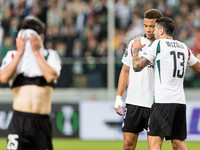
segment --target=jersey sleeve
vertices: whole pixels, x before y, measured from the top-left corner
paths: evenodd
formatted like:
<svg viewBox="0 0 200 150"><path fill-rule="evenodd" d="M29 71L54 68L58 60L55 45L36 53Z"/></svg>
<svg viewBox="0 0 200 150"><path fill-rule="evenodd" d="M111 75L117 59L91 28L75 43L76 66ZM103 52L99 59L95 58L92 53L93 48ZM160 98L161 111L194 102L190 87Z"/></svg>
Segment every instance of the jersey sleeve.
<svg viewBox="0 0 200 150"><path fill-rule="evenodd" d="M48 59L47 58L47 63L56 71L58 76L60 75L61 67L61 61L59 56L57 52L53 50L49 50L49 54L50 52Z"/></svg>
<svg viewBox="0 0 200 150"><path fill-rule="evenodd" d="M160 42L157 40L155 41L148 46L146 51L142 54L142 57L144 57L150 61L153 61L156 57L158 50L160 46Z"/></svg>
<svg viewBox="0 0 200 150"><path fill-rule="evenodd" d="M194 65L197 61L197 59L193 54L189 48L187 48L188 52L188 64L187 62L188 66L190 66Z"/></svg>
<svg viewBox="0 0 200 150"><path fill-rule="evenodd" d="M130 67L130 66L132 62L132 53L131 48L132 50L131 46L132 48L132 44L134 40L133 38L128 44L125 50L124 54L122 58L122 63L125 64L125 65Z"/></svg>
<svg viewBox="0 0 200 150"><path fill-rule="evenodd" d="M0 69L1 70L7 66L9 64L10 64L17 52L18 51L10 50L12 51L8 51L5 57L3 58L2 63Z"/></svg>

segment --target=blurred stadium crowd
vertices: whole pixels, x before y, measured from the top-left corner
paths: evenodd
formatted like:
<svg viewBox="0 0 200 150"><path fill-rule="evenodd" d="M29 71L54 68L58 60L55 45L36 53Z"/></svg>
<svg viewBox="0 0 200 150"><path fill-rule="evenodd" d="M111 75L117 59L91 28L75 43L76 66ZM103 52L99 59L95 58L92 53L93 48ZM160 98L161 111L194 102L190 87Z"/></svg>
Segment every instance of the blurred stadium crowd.
<svg viewBox="0 0 200 150"><path fill-rule="evenodd" d="M15 49L16 26L20 21L20 20L29 15L35 16L42 20L46 25L45 48L51 48L57 50L63 61L63 67L60 78L57 85L59 87L107 87L107 77L106 64L103 58L107 57L107 33L108 13L107 0L0 0L0 59L4 57L8 50ZM121 66L120 59L122 58L126 44L133 37L143 34L143 15L146 10L152 8L156 8L163 12L164 15L172 17L175 21L176 25L176 33L174 34L174 38L186 43L196 56L199 57L200 51L200 0L119 0L115 0L115 33L114 44L116 60L119 60L116 64L116 86ZM193 73L188 69L185 79L185 87L200 87L200 77L197 73Z"/></svg>

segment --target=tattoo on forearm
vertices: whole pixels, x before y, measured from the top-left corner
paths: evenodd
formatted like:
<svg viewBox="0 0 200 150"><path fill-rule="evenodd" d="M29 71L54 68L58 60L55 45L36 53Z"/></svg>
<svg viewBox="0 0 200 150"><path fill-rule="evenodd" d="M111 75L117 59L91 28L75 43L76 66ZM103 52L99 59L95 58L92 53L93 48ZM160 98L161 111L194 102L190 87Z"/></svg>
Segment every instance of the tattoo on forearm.
<svg viewBox="0 0 200 150"><path fill-rule="evenodd" d="M144 57L139 57L139 50L140 49L136 48L132 50L134 51L134 53L132 63L133 61L133 67L134 71L137 71L135 72L140 71L150 63L150 61Z"/></svg>

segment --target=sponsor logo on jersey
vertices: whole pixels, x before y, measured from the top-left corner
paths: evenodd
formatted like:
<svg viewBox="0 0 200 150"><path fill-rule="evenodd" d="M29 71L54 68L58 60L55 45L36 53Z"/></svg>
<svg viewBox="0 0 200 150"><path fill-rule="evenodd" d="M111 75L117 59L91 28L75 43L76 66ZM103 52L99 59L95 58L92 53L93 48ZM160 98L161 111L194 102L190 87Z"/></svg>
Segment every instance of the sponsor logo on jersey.
<svg viewBox="0 0 200 150"><path fill-rule="evenodd" d="M154 68L154 64L152 63L151 63L146 66L149 68Z"/></svg>

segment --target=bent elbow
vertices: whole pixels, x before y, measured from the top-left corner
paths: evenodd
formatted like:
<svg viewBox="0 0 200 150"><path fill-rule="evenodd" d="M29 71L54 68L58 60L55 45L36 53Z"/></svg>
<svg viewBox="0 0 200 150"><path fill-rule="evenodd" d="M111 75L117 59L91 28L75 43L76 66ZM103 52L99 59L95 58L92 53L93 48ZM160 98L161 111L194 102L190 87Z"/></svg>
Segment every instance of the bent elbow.
<svg viewBox="0 0 200 150"><path fill-rule="evenodd" d="M47 78L46 81L48 83L53 83L54 81L54 79L52 78Z"/></svg>
<svg viewBox="0 0 200 150"><path fill-rule="evenodd" d="M9 80L9 79L3 76L0 77L0 82L3 84L8 84Z"/></svg>
<svg viewBox="0 0 200 150"><path fill-rule="evenodd" d="M52 83L57 79L57 75L54 75L50 76L46 78L45 78L47 83Z"/></svg>

